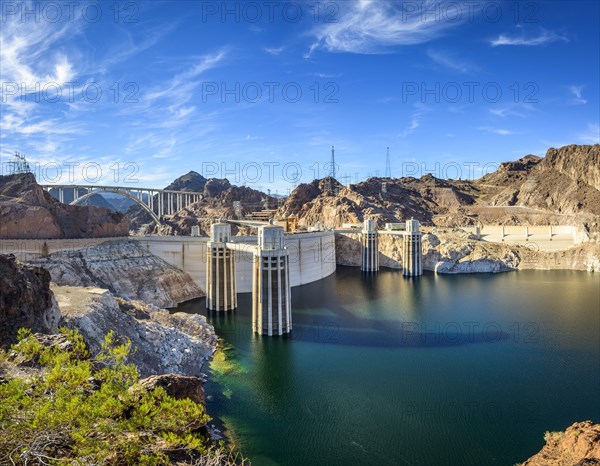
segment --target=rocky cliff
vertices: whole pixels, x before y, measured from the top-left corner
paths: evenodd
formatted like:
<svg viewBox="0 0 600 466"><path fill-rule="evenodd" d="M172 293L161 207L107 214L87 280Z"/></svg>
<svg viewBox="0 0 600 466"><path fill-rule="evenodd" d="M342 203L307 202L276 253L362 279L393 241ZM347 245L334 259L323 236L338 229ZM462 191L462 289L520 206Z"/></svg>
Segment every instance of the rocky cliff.
<svg viewBox="0 0 600 466"><path fill-rule="evenodd" d="M91 206L73 206L60 203L38 185L32 173L0 176L0 238L17 239L43 239L128 236L129 222L122 214L113 212L107 209Z"/></svg>
<svg viewBox="0 0 600 466"><path fill-rule="evenodd" d="M423 256L423 269L442 273L468 273L501 272L515 270L538 269L561 269L580 270L600 272L600 247L595 244L584 244L561 251L541 251L525 245L513 245L502 243L495 243L476 240L473 236L461 230L437 228L431 233L422 236ZM361 250L360 233L336 233L336 260L339 265L361 266ZM379 234L379 262L381 267L402 269L402 236L393 234Z"/></svg>
<svg viewBox="0 0 600 466"><path fill-rule="evenodd" d="M104 288L121 297L142 300L160 307L172 307L181 302L204 296L204 292L198 287L189 275L149 252L146 248L134 241L110 241L99 245L73 251L64 251L51 254L47 257L30 261L30 263L48 269L53 282L59 285L78 286L91 286Z"/></svg>
<svg viewBox="0 0 600 466"><path fill-rule="evenodd" d="M503 163L496 171L476 180L444 180L428 175L419 178L371 178L361 183L343 186L333 180L319 180L297 186L276 214L281 217L293 214L298 215L300 226L308 227L318 222L330 227L339 227L344 223L362 222L366 218L375 219L381 227L385 222L400 222L412 217L418 219L424 225L450 227L481 224L517 225L522 224L540 225L557 224L575 225L592 233L592 238L597 240L600 229L600 145L586 146L573 145L549 150L544 158L528 155L516 161Z"/></svg>
<svg viewBox="0 0 600 466"><path fill-rule="evenodd" d="M31 329L35 332L55 332L57 329L60 313L53 296L49 288L50 276L48 272L42 268L30 266L17 262L13 256L0 255L0 346L5 347L15 342L18 330L23 327Z"/></svg>
<svg viewBox="0 0 600 466"><path fill-rule="evenodd" d="M6 347L16 341L17 331L21 328L27 328L35 332L50 334L57 332L59 325L66 325L80 331L93 352L98 352L105 335L112 330L117 337L130 339L135 350L130 361L138 365L143 376L154 374L171 373L186 375L199 375L203 364L215 351L218 339L213 328L203 316L181 313L170 313L166 310L137 300L129 300L116 297L108 290L92 287L51 285L49 272L42 268L20 263L11 256L0 255L0 346Z"/></svg>
<svg viewBox="0 0 600 466"><path fill-rule="evenodd" d="M518 166L503 164L497 172L487 175L478 181L481 188L481 202L496 206L516 206L527 207L554 214L579 216L582 221L590 223L595 232L598 228L598 217L600 213L600 145L588 146L569 145L558 149L549 149L545 157L528 164L519 163ZM526 158L516 162L525 162Z"/></svg>
<svg viewBox="0 0 600 466"><path fill-rule="evenodd" d="M595 424L589 421L575 423L565 430L565 432L547 432L544 438L546 442L546 444L541 451L520 465L521 466L587 466L600 465L600 424Z"/></svg>
<svg viewBox="0 0 600 466"><path fill-rule="evenodd" d="M88 343L93 353L100 351L100 343L108 332L113 330L118 338L128 338L135 350L130 357L131 362L137 365L143 377L155 374L171 373L196 376L201 375L203 364L215 351L218 338L215 334L212 326L207 323L205 317L195 314L177 313L171 314L166 310L138 301L128 301L114 296L105 289L89 287L66 287L51 285L62 314L62 323L68 327L77 329Z"/></svg>

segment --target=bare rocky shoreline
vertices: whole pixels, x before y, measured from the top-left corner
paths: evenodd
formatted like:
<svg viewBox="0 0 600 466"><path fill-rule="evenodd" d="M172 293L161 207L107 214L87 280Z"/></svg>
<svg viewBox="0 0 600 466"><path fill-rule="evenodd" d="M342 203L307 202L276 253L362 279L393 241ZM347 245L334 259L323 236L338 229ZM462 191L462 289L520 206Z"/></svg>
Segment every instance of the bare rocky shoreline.
<svg viewBox="0 0 600 466"><path fill-rule="evenodd" d="M546 270L561 269L600 272L600 244L593 242L583 243L564 250L550 251L543 251L535 248L534 245L498 243L477 240L474 236L459 229L446 228L436 228L432 232L423 235L423 268L430 271L447 274L474 273L492 273L531 269ZM336 259L338 264L349 266L361 266L361 245L359 232L336 233ZM379 266L395 269L402 268L402 240L399 235L379 235Z"/></svg>

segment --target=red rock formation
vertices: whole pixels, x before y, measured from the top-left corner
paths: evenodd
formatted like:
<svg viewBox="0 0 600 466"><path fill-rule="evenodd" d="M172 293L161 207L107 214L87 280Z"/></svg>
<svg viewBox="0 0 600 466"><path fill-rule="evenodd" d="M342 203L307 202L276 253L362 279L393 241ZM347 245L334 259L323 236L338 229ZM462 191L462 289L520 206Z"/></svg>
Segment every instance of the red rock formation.
<svg viewBox="0 0 600 466"><path fill-rule="evenodd" d="M127 236L129 228L128 220L120 213L111 212L107 209L90 206L74 206L60 203L38 185L32 173L0 176L0 239L45 239L68 238L82 238Z"/></svg>

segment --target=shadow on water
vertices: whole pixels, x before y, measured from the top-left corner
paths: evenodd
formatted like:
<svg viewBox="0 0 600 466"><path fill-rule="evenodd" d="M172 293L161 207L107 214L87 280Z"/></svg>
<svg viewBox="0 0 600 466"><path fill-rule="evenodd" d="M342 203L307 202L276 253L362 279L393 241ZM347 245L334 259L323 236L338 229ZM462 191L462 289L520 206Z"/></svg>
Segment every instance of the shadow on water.
<svg viewBox="0 0 600 466"><path fill-rule="evenodd" d="M434 464L442 466L479 466L483 464L515 464L539 450L544 430L561 430L576 420L598 419L598 296L599 277L581 273L531 272L492 275L403 277L401 273L387 269L371 275L362 274L355 268L339 267L333 277L292 289L294 333L280 337L264 337L252 334L251 294L239 294L237 311L206 313L204 298L181 306L177 310L203 314L232 348L226 358L232 371L210 376L206 386L209 412L215 417L214 423L227 433L257 465L344 465L379 466L383 464ZM525 331L532 322L539 331L532 342ZM522 334L504 333L517 321Z"/></svg>
<svg viewBox="0 0 600 466"><path fill-rule="evenodd" d="M319 307L326 311L327 317L320 315L316 317L299 313L294 314L293 340L318 343L362 347L440 347L502 342L511 338L510 334L499 329L483 331L461 326L453 322L442 325L436 321L432 330L419 313L427 293L432 292L433 283L437 277L432 274L421 277L405 277L398 271L386 270L377 274L369 273L358 274L350 268L340 267L335 275L318 282L306 285L292 290L294 307L299 309ZM378 302L384 297L389 296L389 290L395 288L401 296L392 296L396 303L368 304ZM391 306L394 316L401 316L405 319L382 318ZM357 305L362 306L369 316L357 315L353 307ZM333 288L334 292L326 292Z"/></svg>
<svg viewBox="0 0 600 466"><path fill-rule="evenodd" d="M244 340L250 341L253 348L268 352L272 346L278 346L277 351L282 351L292 342L363 347L405 347L409 348L446 347L502 342L511 338L510 334L499 329L479 331L450 322L443 325L438 322L428 323L422 314L424 305L434 288L443 301L451 291L452 283L457 277L444 277L442 281L436 275L428 273L422 277L404 277L400 271L384 270L378 273L357 274L355 269L350 267L339 267L335 274L320 281L292 289L293 317L293 331L291 335L274 338L258 338L253 334L251 326L251 293L238 294L239 308L232 312L206 311L204 298L185 303L177 309L181 311L204 314L222 338L233 344ZM493 281L495 277L490 275L471 278L475 286L481 286L482 282ZM305 313L305 309L321 309L317 314ZM362 315L357 315L355 306L361 307ZM390 289L397 293L390 295ZM460 277L463 281L469 277Z"/></svg>

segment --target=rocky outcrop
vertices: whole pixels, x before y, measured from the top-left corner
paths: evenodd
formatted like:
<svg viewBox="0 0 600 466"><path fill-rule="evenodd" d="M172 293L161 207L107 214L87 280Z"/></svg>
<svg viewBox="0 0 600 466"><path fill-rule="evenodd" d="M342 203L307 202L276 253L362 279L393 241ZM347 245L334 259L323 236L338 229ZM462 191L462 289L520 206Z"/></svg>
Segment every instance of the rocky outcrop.
<svg viewBox="0 0 600 466"><path fill-rule="evenodd" d="M545 157L540 165L540 169L545 170L554 170L564 174L576 182L583 182L593 187L597 190L600 190L600 145L569 145L558 149L550 148Z"/></svg>
<svg viewBox="0 0 600 466"><path fill-rule="evenodd" d="M159 387L163 388L169 396L175 399L187 399L204 405L205 401L204 392L202 386L202 379L194 376L185 376L174 374L162 374L148 377L141 380L134 386L130 388L130 392L137 393L150 392Z"/></svg>
<svg viewBox="0 0 600 466"><path fill-rule="evenodd" d="M430 270L440 273L475 273L490 272L495 273L519 269L523 252L519 246L512 246L496 243L489 243L481 241L476 241L466 233L454 231L450 233L425 234L422 239L423 251L423 266L425 270Z"/></svg>
<svg viewBox="0 0 600 466"><path fill-rule="evenodd" d="M42 268L30 266L17 262L13 256L0 255L0 345L5 347L15 342L18 330L23 327L28 328L35 332L56 332L60 316L60 312L57 306L53 295L49 288L50 276L48 272Z"/></svg>
<svg viewBox="0 0 600 466"><path fill-rule="evenodd" d="M208 180L196 172L192 171L178 178L164 189L188 192L199 192L203 194L201 200L170 216L165 216L162 220L162 225L156 225L148 214L140 206L133 206L127 210L126 214L131 221L131 228L136 234L190 235L192 226L199 226L201 235L208 236L211 224L221 218L234 219L242 218L247 214L257 210L261 210L265 205L274 207L277 201L266 194L248 187L232 185L229 180L212 178ZM236 200L242 203L241 211L236 212L233 205ZM241 230L233 224L231 233L236 234ZM154 203L157 204L158 199L156 194ZM163 201L166 205L168 201L165 197Z"/></svg>
<svg viewBox="0 0 600 466"><path fill-rule="evenodd" d="M600 424L595 424L590 421L585 421L572 424L565 432L547 432L544 438L546 442L546 444L541 451L520 465L521 466L585 466L600 465Z"/></svg>
<svg viewBox="0 0 600 466"><path fill-rule="evenodd" d="M107 241L99 245L76 250L53 253L46 257L30 261L30 263L43 267L49 271L53 282L59 285L76 286L89 286L105 288L117 295L130 299L137 299L162 307L172 307L182 302L205 295L188 274L174 267L148 251L145 247L134 241Z"/></svg>
<svg viewBox="0 0 600 466"><path fill-rule="evenodd" d="M216 349L217 339L212 326L207 323L205 317L197 314L176 313L172 314L165 310L137 301L128 301L115 297L105 289L86 287L64 287L52 285L62 316L62 323L68 327L77 329L88 343L93 354L100 351L100 343L109 331L114 331L117 337L129 339L135 349L129 357L131 362L137 365L142 377L167 373L200 376L203 365Z"/></svg>
<svg viewBox="0 0 600 466"><path fill-rule="evenodd" d="M4 176L0 176L0 238L9 239L42 239L128 236L129 222L122 214L113 212L107 209L91 206L74 206L60 203L38 185L33 174L27 173Z"/></svg>
<svg viewBox="0 0 600 466"><path fill-rule="evenodd" d="M299 185L278 209L277 217L285 217L292 214L299 216L299 226L308 227L320 222L325 226L339 228L344 223L356 223L368 218L376 220L380 227L387 222L400 222L412 217L429 226L454 227L479 224L488 225L574 225L591 232L592 239L600 239L600 145L584 146L573 145L549 150L544 158L528 155L516 161L502 163L496 171L475 180L438 179L429 174L419 178L372 178L360 183L343 186L326 179ZM335 189L325 189L326 185Z"/></svg>
<svg viewBox="0 0 600 466"><path fill-rule="evenodd" d="M583 244L563 251L542 251L532 245L514 245L476 240L474 236L461 230L437 228L422 237L423 255L423 269L440 273L493 273L515 270L538 269L567 269L600 272L600 246L594 243ZM361 247L360 232L341 233L336 231L336 260L339 265L361 266ZM399 235L380 233L378 238L379 244L379 266L397 269L402 269L402 237Z"/></svg>
<svg viewBox="0 0 600 466"><path fill-rule="evenodd" d="M397 222L403 219L413 217L430 224L438 202L447 205L454 203L472 203L471 198L458 192L449 182L428 176L418 180L411 178L392 179L386 178L371 178L365 182L344 187L334 180L316 180L309 184L300 184L289 196L277 212L277 217L286 217L293 214L299 216L299 226L309 227L319 222L328 227L339 227L345 223L356 223L368 218L375 219L381 227L385 222Z"/></svg>

